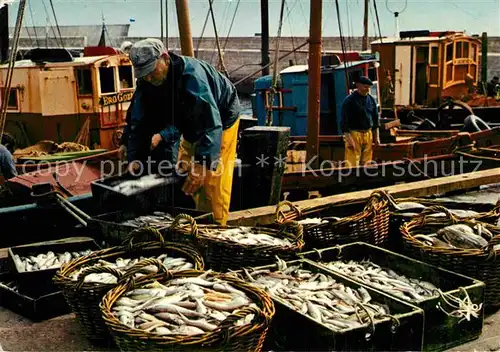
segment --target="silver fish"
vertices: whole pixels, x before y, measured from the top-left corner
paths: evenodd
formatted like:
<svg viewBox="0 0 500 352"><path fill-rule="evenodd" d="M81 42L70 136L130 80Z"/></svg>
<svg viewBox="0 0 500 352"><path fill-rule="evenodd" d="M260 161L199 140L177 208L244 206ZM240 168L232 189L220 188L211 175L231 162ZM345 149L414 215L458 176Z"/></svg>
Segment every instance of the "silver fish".
<svg viewBox="0 0 500 352"><path fill-rule="evenodd" d="M437 235L441 237L444 241L458 248L469 249L479 249L483 248L488 245L488 241L480 236L475 234L473 229L469 226L464 224L456 224L454 225L450 225L438 230Z"/></svg>
<svg viewBox="0 0 500 352"><path fill-rule="evenodd" d="M59 268L64 264L68 263L73 260L79 257L89 255L87 254L93 253L91 249L82 251L69 253L69 252L60 253L56 253L49 251L46 253L41 253L36 255L22 256L14 253L13 259L16 264L16 266L20 272L25 272L43 270Z"/></svg>
<svg viewBox="0 0 500 352"><path fill-rule="evenodd" d="M252 228L248 227L237 227L233 228L224 230L204 230L207 235L221 239L234 242L239 244L252 245L264 245L262 244L285 247L290 247L294 245L289 239L285 238L280 238L276 237L263 233L256 233Z"/></svg>

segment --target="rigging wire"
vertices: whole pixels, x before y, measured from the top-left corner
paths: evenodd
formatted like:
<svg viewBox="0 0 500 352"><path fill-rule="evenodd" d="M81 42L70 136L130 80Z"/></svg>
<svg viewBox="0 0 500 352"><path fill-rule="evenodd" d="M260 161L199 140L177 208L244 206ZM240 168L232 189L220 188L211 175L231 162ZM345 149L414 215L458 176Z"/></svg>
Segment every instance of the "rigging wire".
<svg viewBox="0 0 500 352"><path fill-rule="evenodd" d="M346 49L345 40L343 34L342 26L340 16L339 0L335 0L336 9L338 25L339 27L339 33L340 37L342 54L343 54L344 58L344 71L347 89L349 91L350 87L349 76L347 70L346 53Z"/></svg>
<svg viewBox="0 0 500 352"><path fill-rule="evenodd" d="M347 1L345 5L346 6L347 24L348 38L347 36L349 51L352 51L352 47L351 38L353 34L352 21L352 19L350 15L349 6L350 2Z"/></svg>
<svg viewBox="0 0 500 352"><path fill-rule="evenodd" d="M42 0L42 2L47 18L47 22L46 26L48 25L52 31L54 38L58 46L60 46L57 36L55 31L54 26L52 26L49 13L45 3L45 0ZM46 45L48 48L48 38L47 27L46 30Z"/></svg>
<svg viewBox="0 0 500 352"><path fill-rule="evenodd" d="M210 4L213 3L214 0L210 0L210 2L205 19L204 24L202 28L201 34L198 40L195 54L197 58L199 54L199 49L201 45L206 28L208 21L210 17Z"/></svg>
<svg viewBox="0 0 500 352"><path fill-rule="evenodd" d="M289 8L287 2L285 5L287 9L287 17L289 25L290 30L290 34L292 41L292 49L294 57L294 61L296 65L298 61L297 59L297 55L295 51L295 38L293 35L292 25L291 21L291 17L290 15L291 11L298 1L300 1L301 0L296 0L293 5Z"/></svg>
<svg viewBox="0 0 500 352"><path fill-rule="evenodd" d="M18 10L18 14L16 22L16 25L13 37L12 49L10 55L8 66L6 83L4 89L3 100L1 101L0 112L0 142L3 136L6 119L8 103L10 98L10 94L13 74L19 42L20 34L21 29L24 16L25 6L27 0L20 0Z"/></svg>
<svg viewBox="0 0 500 352"><path fill-rule="evenodd" d="M223 28L225 26L223 25L227 23L227 15L229 4L227 1L224 11L223 15L219 24L219 28ZM220 46L220 41L218 44L217 39L212 53L210 61L211 64L214 60L214 56L216 53L220 55L217 50ZM213 17L213 2L212 2L209 9ZM214 27L214 31L216 31L217 27L215 23L215 18L213 18ZM215 32L216 37L218 36L217 32L216 34Z"/></svg>
<svg viewBox="0 0 500 352"><path fill-rule="evenodd" d="M28 1L28 7L30 12L30 16L32 24L32 29L33 27L34 34L36 41L38 47L40 47L40 44L36 28L34 20L34 17L31 4L31 1Z"/></svg>
<svg viewBox="0 0 500 352"><path fill-rule="evenodd" d="M213 10L213 4L211 0L209 0L210 10L211 15L213 24L216 42L217 50L219 58L219 62L220 68L226 76L227 77L229 76L226 68L224 63L223 56L221 50L219 38L217 29L216 22Z"/></svg>
<svg viewBox="0 0 500 352"><path fill-rule="evenodd" d="M240 3L241 0L238 0L231 22L226 38L223 48L223 50L224 52L228 43L229 37L233 27L235 20L236 16Z"/></svg>
<svg viewBox="0 0 500 352"><path fill-rule="evenodd" d="M64 49L64 41L63 43L61 32L59 27L57 18L53 3L53 0L49 0L52 10L52 11L54 18L57 29L61 43L61 45Z"/></svg>

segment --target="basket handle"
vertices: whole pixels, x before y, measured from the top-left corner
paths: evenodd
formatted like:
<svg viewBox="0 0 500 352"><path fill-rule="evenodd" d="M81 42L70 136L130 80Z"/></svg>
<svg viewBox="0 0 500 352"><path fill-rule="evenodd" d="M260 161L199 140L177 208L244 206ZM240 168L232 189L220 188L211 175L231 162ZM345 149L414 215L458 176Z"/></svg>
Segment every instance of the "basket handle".
<svg viewBox="0 0 500 352"><path fill-rule="evenodd" d="M295 236L295 240L300 244L304 244L303 233L303 225L296 221L292 220L288 220L281 223L280 222L280 226L279 233L286 232L287 232Z"/></svg>
<svg viewBox="0 0 500 352"><path fill-rule="evenodd" d="M76 290L80 290L82 287L84 283L84 279L89 275L94 273L96 274L103 273L107 273L112 275L116 277L119 282L122 279L123 275L121 272L114 268L107 266L94 266L87 268L78 275L77 281L74 287L75 287Z"/></svg>
<svg viewBox="0 0 500 352"><path fill-rule="evenodd" d="M187 214L183 213L177 215L169 228L169 231L180 230L181 226L181 223L183 220L187 222L190 227L190 232L187 234L196 238L198 234L198 226L195 219L191 216Z"/></svg>
<svg viewBox="0 0 500 352"><path fill-rule="evenodd" d="M418 218L424 219L428 217L430 215L438 213L444 213L447 220L451 221L454 223L460 222L459 221L446 207L438 205L434 205L424 209L417 217Z"/></svg>
<svg viewBox="0 0 500 352"><path fill-rule="evenodd" d="M141 227L143 228L136 229L131 232L130 233L127 238L122 244L122 245L126 245L127 241L128 243L128 250L130 251L134 249L134 247L133 240L138 236L144 234L151 234L155 236L159 241L161 246L163 246L165 242L163 237L159 230L153 227Z"/></svg>
<svg viewBox="0 0 500 352"><path fill-rule="evenodd" d="M265 314L260 308L254 306L246 307L242 309L236 311L230 315L224 320L219 324L218 330L222 332L222 347L228 344L230 340L230 329L234 327L235 322L245 317L249 314L253 314L255 315L252 321L249 325L251 327L254 323L259 322L263 323L266 327L270 325L271 318Z"/></svg>
<svg viewBox="0 0 500 352"><path fill-rule="evenodd" d="M294 212L296 216L296 218L300 218L302 214L300 208L295 205L291 202L287 200L286 200L279 202L276 208L275 215L275 221L277 222L281 222L286 221L286 217L284 212L281 209L288 206L292 212Z"/></svg>
<svg viewBox="0 0 500 352"><path fill-rule="evenodd" d="M148 277L160 274L165 274L169 280L171 278L171 274L168 270L163 264L162 262L155 258L148 258L139 262L125 272L120 281L122 282L126 280L131 277L133 278L136 274L140 273L144 273ZM158 268L158 271L154 273L145 270L145 268L153 265Z"/></svg>

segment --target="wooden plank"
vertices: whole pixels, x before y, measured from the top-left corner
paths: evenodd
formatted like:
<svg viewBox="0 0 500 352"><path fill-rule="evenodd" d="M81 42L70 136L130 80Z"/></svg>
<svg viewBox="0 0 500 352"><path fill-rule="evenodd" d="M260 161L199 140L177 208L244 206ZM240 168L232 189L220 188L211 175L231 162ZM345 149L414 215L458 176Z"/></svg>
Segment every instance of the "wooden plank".
<svg viewBox="0 0 500 352"><path fill-rule="evenodd" d="M500 183L500 168L486 170L451 176L421 181L401 184L374 189L360 191L295 202L294 204L300 207L307 207L323 205L326 203L335 203L345 201L354 200L367 199L373 191L382 189L387 191L396 198L403 197L419 197L437 194L446 193L452 191L469 189L483 185L496 183ZM268 206L234 212L229 214L228 224L233 225L247 225L268 224L273 222L276 206Z"/></svg>

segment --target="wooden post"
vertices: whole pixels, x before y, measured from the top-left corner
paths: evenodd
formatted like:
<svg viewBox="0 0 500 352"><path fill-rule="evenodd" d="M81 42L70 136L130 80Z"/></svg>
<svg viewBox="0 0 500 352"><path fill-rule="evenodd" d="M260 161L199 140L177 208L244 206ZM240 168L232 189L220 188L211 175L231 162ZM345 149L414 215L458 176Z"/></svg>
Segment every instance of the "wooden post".
<svg viewBox="0 0 500 352"><path fill-rule="evenodd" d="M286 159L290 133L290 127L255 126L242 131L238 153L243 165L248 165L243 173L241 182L244 187L241 192L241 208L246 209L259 206L276 204L280 201L282 177L286 166Z"/></svg>
<svg viewBox="0 0 500 352"><path fill-rule="evenodd" d="M321 68L321 49L322 39L321 35L322 23L322 0L311 0L310 4L310 31L308 69L308 106L307 129L307 157L314 169L318 167L319 145L320 106Z"/></svg>
<svg viewBox="0 0 500 352"><path fill-rule="evenodd" d="M487 64L488 44L488 40L487 33L483 31L481 40L482 44L481 53L481 81L484 85L488 81L487 72Z"/></svg>
<svg viewBox="0 0 500 352"><path fill-rule="evenodd" d="M262 70L262 76L269 75L269 65L270 61L269 52L269 19L268 0L261 0L261 54L262 56L261 61L263 69Z"/></svg>
<svg viewBox="0 0 500 352"><path fill-rule="evenodd" d="M369 4L369 0L365 0L364 9L364 19L363 23L364 27L364 33L362 46L362 50L364 51L368 50L368 20Z"/></svg>
<svg viewBox="0 0 500 352"><path fill-rule="evenodd" d="M8 5L4 5L0 10L0 64L8 61L9 53L9 38L8 15Z"/></svg>
<svg viewBox="0 0 500 352"><path fill-rule="evenodd" d="M176 7L178 20L179 34L180 34L181 50L182 55L194 57L194 53L190 22L189 8L188 4L188 0L176 0Z"/></svg>

